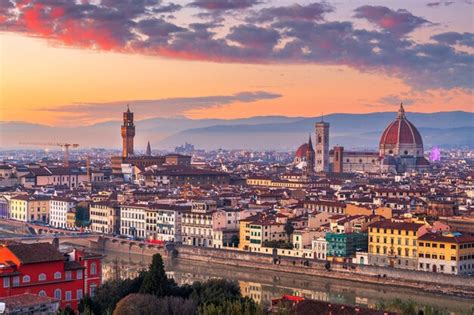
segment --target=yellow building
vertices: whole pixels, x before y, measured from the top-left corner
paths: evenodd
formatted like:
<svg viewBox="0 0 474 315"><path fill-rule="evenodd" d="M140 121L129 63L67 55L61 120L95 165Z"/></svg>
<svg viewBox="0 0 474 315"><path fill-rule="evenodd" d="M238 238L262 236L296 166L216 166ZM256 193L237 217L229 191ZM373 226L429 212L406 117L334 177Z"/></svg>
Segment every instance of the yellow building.
<svg viewBox="0 0 474 315"><path fill-rule="evenodd" d="M31 197L23 195L18 195L20 196L15 196L11 198L10 202L9 211L9 215L10 219L27 222L28 218L28 203Z"/></svg>
<svg viewBox="0 0 474 315"><path fill-rule="evenodd" d="M418 266L417 261L418 256L417 251L417 236L418 230L424 225L419 223L405 222L396 222L389 220L383 220L372 223L369 227L369 237L368 256L369 264L380 266L387 266L399 268L416 270Z"/></svg>
<svg viewBox="0 0 474 315"><path fill-rule="evenodd" d="M418 270L424 271L435 272L450 274L474 274L474 236L466 235L462 235L458 233L428 233L418 238Z"/></svg>
<svg viewBox="0 0 474 315"><path fill-rule="evenodd" d="M240 221L239 240L239 249L248 251L259 252L263 246L265 242L272 241L284 241L288 240L287 236L284 230L284 224L276 221L276 217L274 215L270 215L263 213L258 214L247 218Z"/></svg>
<svg viewBox="0 0 474 315"><path fill-rule="evenodd" d="M10 203L9 211L11 220L12 219L26 222L39 221L46 223L49 223L49 214L50 210L49 199L45 197L36 197L25 195L18 195L11 198Z"/></svg>
<svg viewBox="0 0 474 315"><path fill-rule="evenodd" d="M67 227L68 229L72 229L76 227L76 212L74 208L72 211L67 212L67 223L66 221Z"/></svg>

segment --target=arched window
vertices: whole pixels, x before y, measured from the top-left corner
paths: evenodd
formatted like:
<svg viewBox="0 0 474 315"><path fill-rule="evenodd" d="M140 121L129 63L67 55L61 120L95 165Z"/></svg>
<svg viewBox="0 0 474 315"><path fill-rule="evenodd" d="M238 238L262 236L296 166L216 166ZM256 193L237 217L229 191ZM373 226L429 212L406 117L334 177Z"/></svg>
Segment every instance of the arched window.
<svg viewBox="0 0 474 315"><path fill-rule="evenodd" d="M39 291L38 295L41 297L45 297L46 296L46 292L44 290L40 290L42 291Z"/></svg>
<svg viewBox="0 0 474 315"><path fill-rule="evenodd" d="M30 281L30 276L28 275L24 275L23 278L23 283L29 283Z"/></svg>
<svg viewBox="0 0 474 315"><path fill-rule="evenodd" d="M408 155L408 151L406 149L404 152L405 155Z"/></svg>
<svg viewBox="0 0 474 315"><path fill-rule="evenodd" d="M97 271L96 263L91 263L90 268L90 274L94 275L98 272Z"/></svg>
<svg viewBox="0 0 474 315"><path fill-rule="evenodd" d="M44 273L40 273L42 274L39 274L38 279L40 281L45 281L46 279L46 275Z"/></svg>
<svg viewBox="0 0 474 315"><path fill-rule="evenodd" d="M61 291L61 289L56 289L54 292L54 298L60 300L61 300L61 294L62 296Z"/></svg>
<svg viewBox="0 0 474 315"><path fill-rule="evenodd" d="M54 279L61 279L61 272L57 271L59 272L55 272L54 275Z"/></svg>

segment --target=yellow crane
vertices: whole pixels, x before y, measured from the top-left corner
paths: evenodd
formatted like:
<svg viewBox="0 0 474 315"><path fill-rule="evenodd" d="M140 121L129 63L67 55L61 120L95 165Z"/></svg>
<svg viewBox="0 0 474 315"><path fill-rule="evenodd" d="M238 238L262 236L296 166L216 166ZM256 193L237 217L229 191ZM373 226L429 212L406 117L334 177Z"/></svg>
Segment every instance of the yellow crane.
<svg viewBox="0 0 474 315"><path fill-rule="evenodd" d="M63 166L68 168L69 164L69 148L75 148L79 147L79 144L64 143L48 142L50 143L30 142L22 142L19 144L26 145L45 146L57 146L61 147L64 151Z"/></svg>

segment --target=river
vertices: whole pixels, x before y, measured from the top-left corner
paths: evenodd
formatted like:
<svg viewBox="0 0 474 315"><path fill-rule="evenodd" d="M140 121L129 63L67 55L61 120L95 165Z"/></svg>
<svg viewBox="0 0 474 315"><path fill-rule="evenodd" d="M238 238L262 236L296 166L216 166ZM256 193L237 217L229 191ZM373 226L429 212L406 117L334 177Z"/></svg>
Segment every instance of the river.
<svg viewBox="0 0 474 315"><path fill-rule="evenodd" d="M312 299L344 304L374 307L378 302L392 300L398 298L402 300L412 300L421 305L428 305L448 310L453 314L465 314L474 307L474 303L470 300L451 296L433 294L412 289L400 288L382 285L363 284L350 281L315 277L310 278L300 275L272 272L239 267L233 267L218 265L212 265L196 262L177 260L165 260L165 268L169 277L173 278L179 284L190 284L196 281L203 281L213 278L223 278L237 281L244 296L250 297L258 303L269 303L272 298L280 297L284 294L296 295ZM104 260L103 271L104 279L135 277L139 271L148 268L152 257L130 254L107 252Z"/></svg>

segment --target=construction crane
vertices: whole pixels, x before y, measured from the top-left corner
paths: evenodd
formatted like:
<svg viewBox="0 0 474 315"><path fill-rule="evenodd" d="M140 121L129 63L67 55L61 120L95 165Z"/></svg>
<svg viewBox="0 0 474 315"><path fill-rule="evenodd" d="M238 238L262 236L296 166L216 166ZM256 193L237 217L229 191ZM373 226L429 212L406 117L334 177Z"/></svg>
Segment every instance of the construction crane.
<svg viewBox="0 0 474 315"><path fill-rule="evenodd" d="M19 144L26 145L46 146L57 146L61 147L64 151L63 166L68 168L69 164L69 149L70 147L75 148L79 147L79 144L63 143L55 143L53 142L49 143L29 142L22 142Z"/></svg>

